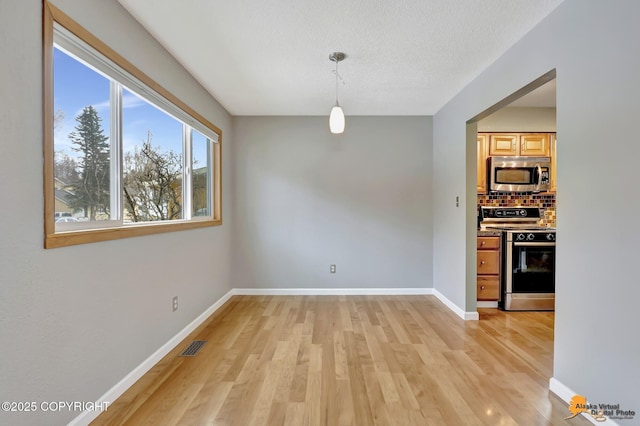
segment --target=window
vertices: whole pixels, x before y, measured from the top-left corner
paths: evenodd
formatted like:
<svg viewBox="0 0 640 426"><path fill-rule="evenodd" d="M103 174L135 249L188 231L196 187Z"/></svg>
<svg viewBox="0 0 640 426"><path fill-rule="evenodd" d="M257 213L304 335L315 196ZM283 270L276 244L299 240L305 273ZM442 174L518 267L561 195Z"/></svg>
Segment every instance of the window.
<svg viewBox="0 0 640 426"><path fill-rule="evenodd" d="M221 188L221 131L169 93L49 3L45 2L44 72L45 90L44 102L45 206L45 247L49 248L163 232L217 225L221 223Z"/></svg>

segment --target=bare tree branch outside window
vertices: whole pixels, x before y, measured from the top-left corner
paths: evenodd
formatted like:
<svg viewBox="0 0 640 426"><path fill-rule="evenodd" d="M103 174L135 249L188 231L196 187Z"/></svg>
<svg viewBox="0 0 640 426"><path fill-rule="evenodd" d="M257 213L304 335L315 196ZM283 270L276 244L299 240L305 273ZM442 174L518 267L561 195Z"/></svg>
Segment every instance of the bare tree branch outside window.
<svg viewBox="0 0 640 426"><path fill-rule="evenodd" d="M171 150L162 151L159 147L152 146L152 133L148 130L146 139L140 148L136 147L133 152L127 152L124 156L124 176L123 181L125 214L124 221L138 222L182 219L182 155Z"/></svg>

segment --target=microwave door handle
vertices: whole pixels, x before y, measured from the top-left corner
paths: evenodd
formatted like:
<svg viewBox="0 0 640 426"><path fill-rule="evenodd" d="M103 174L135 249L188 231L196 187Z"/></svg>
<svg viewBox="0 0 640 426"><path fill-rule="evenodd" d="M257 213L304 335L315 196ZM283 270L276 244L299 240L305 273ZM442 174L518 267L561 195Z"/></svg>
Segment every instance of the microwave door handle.
<svg viewBox="0 0 640 426"><path fill-rule="evenodd" d="M538 173L538 177L536 187L537 188L533 191L536 192L540 192L542 183L542 168L539 163L535 165L536 168Z"/></svg>

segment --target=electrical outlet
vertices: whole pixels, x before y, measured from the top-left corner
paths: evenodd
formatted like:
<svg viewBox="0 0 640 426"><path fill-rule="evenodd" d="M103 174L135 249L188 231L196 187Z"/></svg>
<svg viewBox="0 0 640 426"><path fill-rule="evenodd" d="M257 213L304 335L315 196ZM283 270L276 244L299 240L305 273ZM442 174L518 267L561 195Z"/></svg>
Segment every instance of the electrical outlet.
<svg viewBox="0 0 640 426"><path fill-rule="evenodd" d="M459 207L459 196L456 196L456 207Z"/></svg>
<svg viewBox="0 0 640 426"><path fill-rule="evenodd" d="M330 267L330 273L336 273L336 266L335 264L331 264Z"/></svg>
<svg viewBox="0 0 640 426"><path fill-rule="evenodd" d="M172 300L173 306L173 310L174 312L178 310L178 298L176 295Z"/></svg>

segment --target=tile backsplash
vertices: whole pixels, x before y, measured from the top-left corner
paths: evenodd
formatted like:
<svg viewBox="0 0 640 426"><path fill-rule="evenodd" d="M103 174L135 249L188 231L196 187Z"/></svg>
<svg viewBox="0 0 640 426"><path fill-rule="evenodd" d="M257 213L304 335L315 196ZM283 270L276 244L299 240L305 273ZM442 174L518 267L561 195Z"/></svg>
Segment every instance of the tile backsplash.
<svg viewBox="0 0 640 426"><path fill-rule="evenodd" d="M477 194L477 201L479 206L504 207L516 207L520 206L529 207L537 207L541 209L542 218L540 222L541 226L556 227L556 198L555 194L542 194L524 193L502 192L493 192L490 194Z"/></svg>

